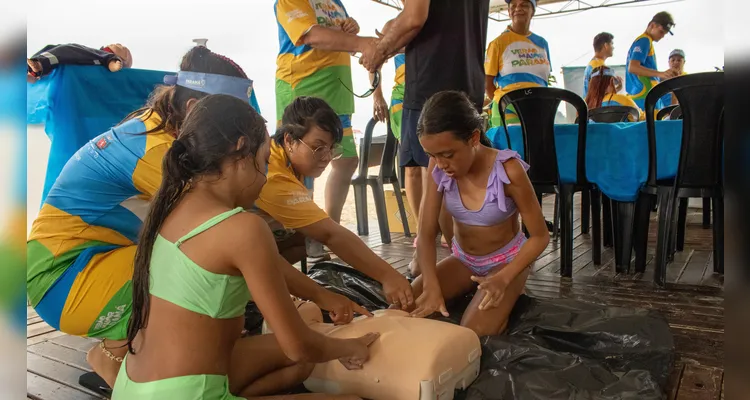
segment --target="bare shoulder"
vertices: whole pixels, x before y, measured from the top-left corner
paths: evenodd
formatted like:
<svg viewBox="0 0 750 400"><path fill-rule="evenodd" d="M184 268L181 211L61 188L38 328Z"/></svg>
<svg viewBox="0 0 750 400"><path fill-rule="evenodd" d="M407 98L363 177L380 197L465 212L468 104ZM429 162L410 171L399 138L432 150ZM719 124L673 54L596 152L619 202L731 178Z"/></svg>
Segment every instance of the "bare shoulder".
<svg viewBox="0 0 750 400"><path fill-rule="evenodd" d="M525 186L528 181L528 176L524 167L524 166L520 160L516 158L511 158L503 162L506 174L508 177L511 186L517 186L521 185Z"/></svg>
<svg viewBox="0 0 750 400"><path fill-rule="evenodd" d="M237 246L244 247L250 244L259 244L274 243L273 236L266 222L259 216L251 212L245 211L237 214L229 218L220 225L222 239L221 243L227 247L238 249Z"/></svg>

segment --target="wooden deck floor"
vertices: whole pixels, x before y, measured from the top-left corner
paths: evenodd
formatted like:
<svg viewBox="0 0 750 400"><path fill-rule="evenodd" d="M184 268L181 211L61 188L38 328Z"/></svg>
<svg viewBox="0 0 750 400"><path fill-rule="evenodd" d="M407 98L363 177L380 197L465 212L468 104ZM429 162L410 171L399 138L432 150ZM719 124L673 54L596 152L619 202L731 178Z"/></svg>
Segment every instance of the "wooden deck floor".
<svg viewBox="0 0 750 400"><path fill-rule="evenodd" d="M559 244L553 241L539 258L527 284L528 295L543 298L570 298L615 306L648 308L658 310L666 316L674 335L678 355L677 364L667 389L669 399L723 399L724 369L724 303L723 276L713 275L711 252L711 230L702 230L700 211L690 209L685 250L677 254L673 263L668 266L668 288L657 289L652 285L653 262L649 261L646 273L626 276L615 274L613 249L605 249L602 256L603 265L595 266L591 260L590 236L580 234L580 220L576 209L574 251L574 273L572 279L559 278ZM78 376L91 370L85 360L85 352L94 344L93 340L65 335L56 331L48 325L29 307L27 326L27 390L29 399L42 400L59 400L100 399L95 394L78 385ZM371 234L363 238L375 252L404 274L412 255L412 239L396 233L392 234L392 243L382 245L375 220L370 222ZM544 199L544 213L550 220L552 215L552 199ZM653 255L656 223L652 222L649 254ZM448 250L440 248L439 258L447 256Z"/></svg>

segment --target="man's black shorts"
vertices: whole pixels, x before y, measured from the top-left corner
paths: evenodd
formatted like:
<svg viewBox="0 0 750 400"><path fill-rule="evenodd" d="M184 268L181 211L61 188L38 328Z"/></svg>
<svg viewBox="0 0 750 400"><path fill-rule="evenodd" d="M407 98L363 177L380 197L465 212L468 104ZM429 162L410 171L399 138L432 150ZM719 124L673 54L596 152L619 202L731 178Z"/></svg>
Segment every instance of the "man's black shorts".
<svg viewBox="0 0 750 400"><path fill-rule="evenodd" d="M429 158L422 147L417 136L417 127L421 111L407 108L403 108L401 128L402 130L399 151L399 165L402 167L428 167L429 163Z"/></svg>

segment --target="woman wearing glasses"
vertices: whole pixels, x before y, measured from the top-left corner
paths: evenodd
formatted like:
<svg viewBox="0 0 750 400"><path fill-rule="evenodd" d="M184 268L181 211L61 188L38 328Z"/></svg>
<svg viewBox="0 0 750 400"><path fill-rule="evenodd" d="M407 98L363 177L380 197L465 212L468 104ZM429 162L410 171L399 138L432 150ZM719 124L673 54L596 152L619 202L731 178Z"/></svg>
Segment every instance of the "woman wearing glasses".
<svg viewBox="0 0 750 400"><path fill-rule="evenodd" d="M267 182L255 204L255 212L264 218L273 231L280 253L291 263L296 263L305 257L305 240L310 239L323 243L345 262L380 282L389 303L404 309L414 303L410 284L404 277L378 256L356 235L332 220L313 200L312 191L313 180L321 175L331 161L340 158L342 154L341 142L344 128L335 111L322 99L304 96L295 99L284 111L280 126L273 138L268 165Z"/></svg>

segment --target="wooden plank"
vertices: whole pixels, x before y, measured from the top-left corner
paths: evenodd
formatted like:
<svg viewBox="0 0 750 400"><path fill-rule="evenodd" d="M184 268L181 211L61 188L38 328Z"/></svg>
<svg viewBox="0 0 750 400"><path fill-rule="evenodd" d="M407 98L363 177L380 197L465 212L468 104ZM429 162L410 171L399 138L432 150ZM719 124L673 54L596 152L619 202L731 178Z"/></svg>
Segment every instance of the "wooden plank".
<svg viewBox="0 0 750 400"><path fill-rule="evenodd" d="M555 290L563 286L568 286L584 295L591 294L595 297L606 296L614 298L628 298L633 299L647 303L652 303L670 306L683 306L685 310L705 315L711 315L720 317L724 317L723 299L715 299L720 301L712 302L704 298L699 300L688 298L681 294L673 294L663 291L658 292L654 291L650 292L641 290L637 288L619 287L611 287L600 285L580 284L576 282L557 282L546 280L544 276L535 275L526 283Z"/></svg>
<svg viewBox="0 0 750 400"><path fill-rule="evenodd" d="M95 397L86 393L32 373L27 371L27 395L34 400L94 400L101 398Z"/></svg>
<svg viewBox="0 0 750 400"><path fill-rule="evenodd" d="M59 331L53 331L45 334L40 335L30 338L27 339L27 346L29 346L49 340L57 337L64 336L65 334Z"/></svg>
<svg viewBox="0 0 750 400"><path fill-rule="evenodd" d="M687 264L684 272L677 283L692 284L696 285L701 283L705 274L707 265L706 263L710 256L709 252L690 250L693 252L692 256Z"/></svg>
<svg viewBox="0 0 750 400"><path fill-rule="evenodd" d="M607 295L639 299L645 303L652 302L667 303L671 305L683 307L687 311L702 315L711 315L724 317L723 298L709 296L701 297L694 293L682 293L641 287L640 282L608 280L598 283L583 283L573 280L569 282L565 282L556 277L557 281L548 281L549 276L539 275L533 275L531 283L556 289L563 285L569 286L597 296L601 293ZM613 284L619 286L611 286Z"/></svg>
<svg viewBox="0 0 750 400"><path fill-rule="evenodd" d="M48 341L27 347L27 351L49 359L58 361L85 371L92 371L90 366L86 361L86 353L58 345Z"/></svg>
<svg viewBox="0 0 750 400"><path fill-rule="evenodd" d="M708 286L719 287L723 287L724 281L724 276L720 274L714 273L713 260L713 251L708 252L708 258L706 262L705 270L704 275L699 285Z"/></svg>
<svg viewBox="0 0 750 400"><path fill-rule="evenodd" d="M61 346L76 350L82 352L87 353L93 346L98 344L99 340L95 339L69 335L65 335L51 340L51 342Z"/></svg>
<svg viewBox="0 0 750 400"><path fill-rule="evenodd" d="M27 326L27 338L30 338L54 331L56 330L43 321L41 321Z"/></svg>
<svg viewBox="0 0 750 400"><path fill-rule="evenodd" d="M666 386L666 391L668 396L668 400L676 400L679 392L678 392L682 376L684 369L684 363L680 362L676 362L674 370L671 373Z"/></svg>
<svg viewBox="0 0 750 400"><path fill-rule="evenodd" d="M678 396L678 400L717 400L720 398L723 373L721 369L702 366L703 365L686 364L680 385Z"/></svg>
<svg viewBox="0 0 750 400"><path fill-rule="evenodd" d="M77 368L42 357L33 353L27 353L27 370L37 375L81 391L92 396L98 395L79 385L78 381L80 376L86 372Z"/></svg>
<svg viewBox="0 0 750 400"><path fill-rule="evenodd" d="M27 326L30 325L35 324L39 322L42 322L43 320L42 318L38 316L34 316L27 319Z"/></svg>

